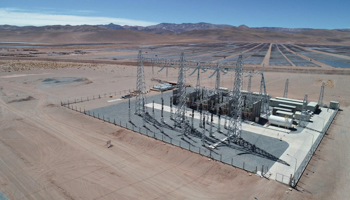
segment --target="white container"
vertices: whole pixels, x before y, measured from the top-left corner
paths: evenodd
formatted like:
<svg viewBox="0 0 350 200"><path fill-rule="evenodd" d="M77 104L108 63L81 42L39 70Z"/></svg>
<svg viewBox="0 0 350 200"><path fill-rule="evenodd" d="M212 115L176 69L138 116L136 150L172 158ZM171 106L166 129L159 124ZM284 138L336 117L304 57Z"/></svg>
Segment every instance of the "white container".
<svg viewBox="0 0 350 200"><path fill-rule="evenodd" d="M280 126L287 128L292 128L293 124L293 120L289 118L282 117L273 115L270 115L268 119L268 123L271 125L275 125Z"/></svg>

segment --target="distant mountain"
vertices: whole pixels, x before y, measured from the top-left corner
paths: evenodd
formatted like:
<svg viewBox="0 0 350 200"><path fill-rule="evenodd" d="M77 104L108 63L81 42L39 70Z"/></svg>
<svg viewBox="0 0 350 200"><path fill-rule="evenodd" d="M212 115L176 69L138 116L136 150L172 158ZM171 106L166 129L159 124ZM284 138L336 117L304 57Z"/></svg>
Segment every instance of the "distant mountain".
<svg viewBox="0 0 350 200"><path fill-rule="evenodd" d="M139 26L122 26L111 23L107 25L98 25L98 27L100 27L117 30L127 29L128 30L135 30L145 32L150 32L159 34L168 33L168 34L173 33L180 33L193 30L197 30L216 29L223 29L232 27L234 26L228 25L218 25L207 23L202 22L198 23L184 23L180 24L170 23L162 23L155 25L143 27Z"/></svg>
<svg viewBox="0 0 350 200"><path fill-rule="evenodd" d="M253 29L265 30L269 31L273 31L285 33L298 33L303 31L312 30L311 28L289 28L273 27L254 27Z"/></svg>
<svg viewBox="0 0 350 200"><path fill-rule="evenodd" d="M159 43L157 42L163 43L169 41L180 42L188 39L187 37L174 35L174 36L165 34L163 35L157 35L153 33L141 32L137 30L131 30L123 29L117 30L95 26L87 25L73 26L67 25L63 26L59 25L35 27L36 26L26 26L22 27L7 25L0 25L0 42L28 42L51 43L104 43ZM113 25L109 27L117 28L118 27ZM196 40L200 41L201 39Z"/></svg>
<svg viewBox="0 0 350 200"><path fill-rule="evenodd" d="M167 23L163 23L151 26L144 27L140 26L122 26L111 23L106 25L97 25L93 26L89 25L72 26L68 25L42 26L41 27L29 26L22 27L7 25L0 25L0 42L17 41L40 42L56 43L79 42L89 42L93 43L106 42L128 42L132 43L169 42L184 42L207 41L228 41L233 42L237 41L246 42L264 42L287 43L305 43L324 44L328 43L337 44L346 44L350 45L350 29L336 29L332 30L324 29L297 28L261 27L257 27L251 28L245 25L241 25L237 27L229 25L218 25L200 22L202 23L185 23L179 24Z"/></svg>
<svg viewBox="0 0 350 200"><path fill-rule="evenodd" d="M184 23L180 24L168 23L163 23L156 25L146 27L149 29L156 29L167 30L176 33L180 33L193 30L198 30L217 29L223 29L232 27L234 26L228 25L218 25L207 23L202 22L198 23Z"/></svg>

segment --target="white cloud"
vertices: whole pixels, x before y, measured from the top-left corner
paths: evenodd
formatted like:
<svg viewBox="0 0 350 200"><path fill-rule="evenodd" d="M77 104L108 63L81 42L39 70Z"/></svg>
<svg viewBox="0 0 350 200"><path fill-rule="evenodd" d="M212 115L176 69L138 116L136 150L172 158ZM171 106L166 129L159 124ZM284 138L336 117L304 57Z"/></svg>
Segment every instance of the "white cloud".
<svg viewBox="0 0 350 200"><path fill-rule="evenodd" d="M73 15L55 14L35 13L26 11L21 9L11 8L0 8L0 24L5 25L3 24L22 26L27 26L31 25L35 26L56 25L68 25L66 24L75 25L81 25L85 24L92 25L103 24L107 24L112 23L120 25L132 25L145 26L154 25L158 23L136 20L126 19L122 18L104 17L82 16Z"/></svg>

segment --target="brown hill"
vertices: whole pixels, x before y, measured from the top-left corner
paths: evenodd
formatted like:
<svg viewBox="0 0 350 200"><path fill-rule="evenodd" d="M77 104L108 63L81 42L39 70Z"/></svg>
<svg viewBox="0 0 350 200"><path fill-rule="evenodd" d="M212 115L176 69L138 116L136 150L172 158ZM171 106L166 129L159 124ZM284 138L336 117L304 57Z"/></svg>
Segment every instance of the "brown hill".
<svg viewBox="0 0 350 200"><path fill-rule="evenodd" d="M168 35L166 34L161 35L131 30L115 30L94 26L85 25L79 26L68 26L70 25L63 26L58 25L54 26L35 27L31 26L24 27L8 26L0 26L0 42L27 42L50 43L104 43L109 42L114 43L118 42L137 43L159 43L172 41L173 42L183 42L188 40L187 36ZM197 39L199 41L203 40Z"/></svg>
<svg viewBox="0 0 350 200"><path fill-rule="evenodd" d="M324 43L341 44L350 44L350 33L348 32L338 30L334 30L314 29L303 31L296 33L288 33L276 31L272 31L261 29L252 28L244 27L245 28L237 27L231 27L233 28L219 29L196 30L184 32L178 35L190 37L197 37L206 38L223 41L236 41L259 42L268 42L289 43L287 42L296 43Z"/></svg>
<svg viewBox="0 0 350 200"><path fill-rule="evenodd" d="M31 26L23 27L12 26L6 25L0 26L0 42L27 42L50 43L142 43L168 43L191 42L231 41L254 42L296 43L329 44L341 44L350 45L350 33L344 29L333 30L317 29L298 29L288 30L284 28L252 28L242 25L238 27L223 28L227 25L215 26L203 26L203 29L196 29L192 30L192 24L180 24L183 26L172 26L172 24L161 24L152 28L133 27L119 26L109 24L116 29L100 26L92 26L88 25L76 26L72 26L68 25L64 26L59 25L38 27ZM182 28L183 32L177 33L173 31ZM163 30L162 26L166 26L168 28Z"/></svg>

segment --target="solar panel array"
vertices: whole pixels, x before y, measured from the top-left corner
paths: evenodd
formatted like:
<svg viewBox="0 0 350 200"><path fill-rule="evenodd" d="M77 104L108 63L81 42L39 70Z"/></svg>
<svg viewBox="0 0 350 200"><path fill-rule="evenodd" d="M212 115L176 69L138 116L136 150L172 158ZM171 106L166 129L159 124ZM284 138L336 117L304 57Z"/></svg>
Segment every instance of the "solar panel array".
<svg viewBox="0 0 350 200"><path fill-rule="evenodd" d="M148 45L122 48L101 49L97 51L116 51L119 55L100 58L103 59L136 59L138 50L142 50L145 56L149 58L178 59L180 55L180 52L184 52L187 60L199 61L224 62L236 62L239 54L242 54L245 64L253 64L257 65L262 63L267 53L271 43L246 43L232 42L230 43L204 43L182 44L156 45ZM314 67L319 65L313 62L313 60L335 67L350 67L350 60L312 51L306 50L290 44L272 44L269 65L280 66L291 66L291 62L296 66ZM301 45L304 47L310 48L328 53L335 53L341 55L350 55L350 47L345 46L317 45ZM301 55L310 58L307 59L300 56Z"/></svg>
<svg viewBox="0 0 350 200"><path fill-rule="evenodd" d="M281 53L278 49L277 45L275 44L273 44L271 50L269 65L274 65L287 66L291 66L291 65L288 61Z"/></svg>

